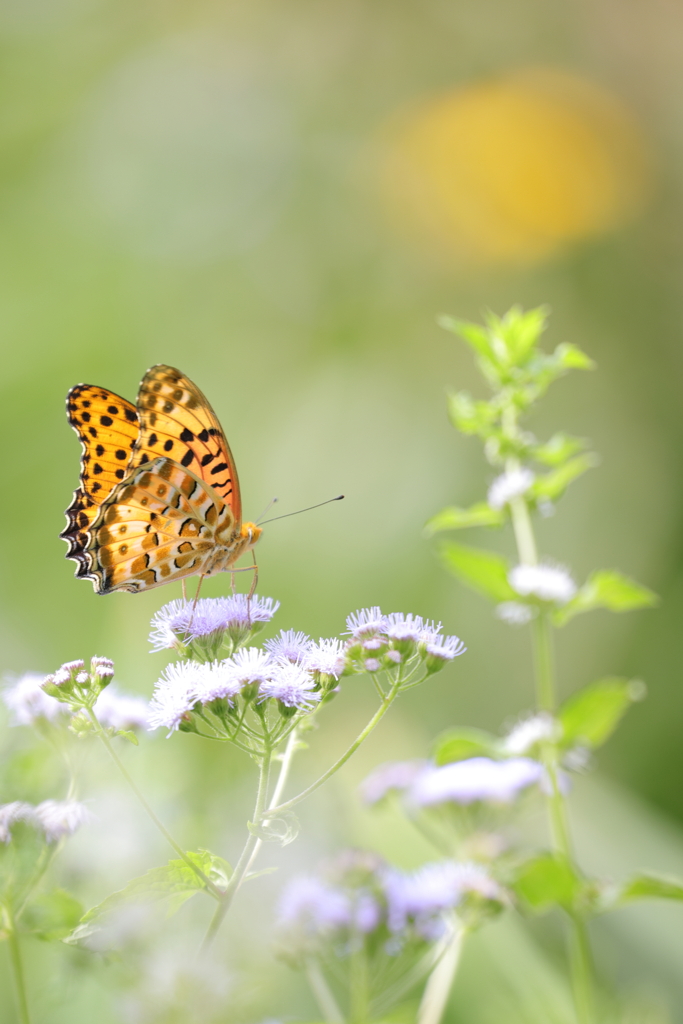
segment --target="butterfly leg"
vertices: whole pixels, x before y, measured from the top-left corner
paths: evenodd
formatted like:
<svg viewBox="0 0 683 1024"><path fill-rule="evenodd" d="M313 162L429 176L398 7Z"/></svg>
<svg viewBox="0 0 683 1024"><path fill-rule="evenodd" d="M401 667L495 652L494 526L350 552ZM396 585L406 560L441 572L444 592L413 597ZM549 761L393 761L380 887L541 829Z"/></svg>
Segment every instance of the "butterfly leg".
<svg viewBox="0 0 683 1024"><path fill-rule="evenodd" d="M192 607L193 613L198 601L201 588L204 577L204 574L200 574L196 592L194 598Z"/></svg>
<svg viewBox="0 0 683 1024"><path fill-rule="evenodd" d="M183 601L186 605L187 601L186 577L181 580L182 593Z"/></svg>

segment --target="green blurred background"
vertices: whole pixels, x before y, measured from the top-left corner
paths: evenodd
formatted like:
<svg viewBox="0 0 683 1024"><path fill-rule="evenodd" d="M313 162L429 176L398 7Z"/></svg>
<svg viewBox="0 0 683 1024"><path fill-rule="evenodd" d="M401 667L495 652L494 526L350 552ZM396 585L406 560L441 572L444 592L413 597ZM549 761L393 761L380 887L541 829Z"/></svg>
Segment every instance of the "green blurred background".
<svg viewBox="0 0 683 1024"><path fill-rule="evenodd" d="M134 401L139 378L156 361L178 365L207 393L227 432L238 464L246 516L255 517L275 494L282 514L344 491L345 502L269 526L259 546L260 591L283 602L276 626L335 635L349 611L369 603L433 616L464 638L469 653L434 682L406 696L366 750L302 812L303 836L284 851L267 850L263 861L281 868L246 892L200 987L181 971L211 908L198 903L181 912L175 937L159 919L147 921L119 963L92 962L71 950L27 946L32 997L40 1022L311 1019L316 1013L299 983L269 953L269 922L282 879L348 843L372 845L404 867L430 856L397 817L373 818L358 805L354 786L381 759L425 755L436 732L455 722L497 729L533 702L527 637L494 620L490 608L444 575L421 529L442 504L476 501L492 478L475 443L456 436L446 421L444 387L480 389L470 355L434 323L440 311L478 320L483 307L551 306L550 344L575 341L597 361L598 371L559 382L531 426L542 437L559 428L590 438L603 461L539 527L542 549L582 577L594 567L619 567L663 595L659 610L617 619L600 613L572 624L560 637L561 681L565 693L608 672L642 676L650 690L575 793L575 823L584 864L614 878L637 866L683 872L682 495L681 490L683 9L664 0L541 2L537 0L252 0L251 4L213 0L1 0L0 13L0 310L4 460L1 645L4 671L51 671L64 660L98 654L114 657L121 686L148 696L164 658L147 654L147 620L175 589L100 598L73 577L58 536L78 473L78 445L64 418L64 395L77 381L99 383ZM195 737L153 735L126 759L185 843L235 855L251 797L252 767L230 750L206 750ZM560 940L551 922L526 939L512 917L475 940L449 1011L451 1024L572 1021L559 971ZM627 1021L683 1021L683 916L675 906L619 914L596 929L602 974L622 986ZM93 901L166 855L95 750L82 784L97 821L72 842L62 862L62 879ZM297 767L299 783L311 778L365 721L374 701L362 683L350 682ZM1 801L62 795L59 770L23 730L3 730L5 754L25 750L27 773L12 773ZM14 1021L5 974L0 1021ZM228 577L208 582L205 594L226 593Z"/></svg>

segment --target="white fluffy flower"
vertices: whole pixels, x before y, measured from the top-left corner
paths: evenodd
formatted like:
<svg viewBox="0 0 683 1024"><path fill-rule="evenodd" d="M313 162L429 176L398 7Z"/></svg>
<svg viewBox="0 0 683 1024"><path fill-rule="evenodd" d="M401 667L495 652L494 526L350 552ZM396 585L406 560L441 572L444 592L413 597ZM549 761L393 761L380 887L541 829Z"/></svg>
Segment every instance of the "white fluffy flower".
<svg viewBox="0 0 683 1024"><path fill-rule="evenodd" d="M536 611L528 605L513 601L509 601L498 604L495 610L496 617L510 625L517 626L525 625L533 619Z"/></svg>
<svg viewBox="0 0 683 1024"><path fill-rule="evenodd" d="M0 805L0 842L6 843L10 842L12 826L19 821L34 821L34 810L33 806L27 803L19 801L14 801L8 804Z"/></svg>
<svg viewBox="0 0 683 1024"><path fill-rule="evenodd" d="M438 767L428 768L415 779L409 791L409 801L418 806L430 806L449 801L466 805L478 801L492 801L498 803L511 803L524 788L543 780L544 770L542 764L527 758L512 758L499 762L486 757L475 757Z"/></svg>
<svg viewBox="0 0 683 1024"><path fill-rule="evenodd" d="M514 726L503 742L503 746L506 752L511 755L524 755L536 744L543 741L552 739L556 731L556 725L551 715L547 713L539 713L539 714L521 721Z"/></svg>
<svg viewBox="0 0 683 1024"><path fill-rule="evenodd" d="M25 673L3 692L3 700L12 714L12 724L19 725L31 725L39 718L43 718L53 722L65 709L63 704L43 691L42 685L46 677L35 673Z"/></svg>
<svg viewBox="0 0 683 1024"><path fill-rule="evenodd" d="M497 477L492 483L488 490L487 501L490 507L495 510L500 510L509 502L527 492L534 483L535 477L532 471L524 466L517 469L509 470Z"/></svg>
<svg viewBox="0 0 683 1024"><path fill-rule="evenodd" d="M120 693L112 687L108 687L101 692L94 707L95 712L101 724L106 728L112 728L118 730L130 730L147 727L148 705L143 699L129 695Z"/></svg>
<svg viewBox="0 0 683 1024"><path fill-rule="evenodd" d="M321 638L317 644L312 644L303 658L303 665L307 670L331 676L338 679L344 670L346 662L344 645L338 638L326 639Z"/></svg>
<svg viewBox="0 0 683 1024"><path fill-rule="evenodd" d="M288 707L295 707L306 709L321 699L321 693L312 689L316 684L310 672L293 663L285 663L273 667L270 678L261 683L259 690L259 697L263 699L268 698L275 698Z"/></svg>
<svg viewBox="0 0 683 1024"><path fill-rule="evenodd" d="M577 588L576 584L565 568L546 564L536 565L521 564L513 568L508 575L509 582L512 587L520 596L529 597L535 597L540 600L554 602L560 604L565 604L575 596Z"/></svg>
<svg viewBox="0 0 683 1024"><path fill-rule="evenodd" d="M90 814L84 804L74 800L61 801L47 800L35 807L34 812L35 821L44 833L48 842L55 842L76 832L80 826L89 820Z"/></svg>
<svg viewBox="0 0 683 1024"><path fill-rule="evenodd" d="M204 666L194 662L180 662L167 666L156 685L149 707L148 722L148 729L153 730L160 727L169 728L169 734L177 729L185 714L189 712L197 701L203 684Z"/></svg>
<svg viewBox="0 0 683 1024"><path fill-rule="evenodd" d="M419 760L405 761L389 762L381 765L367 776L360 787L362 798L368 804L374 804L381 800L391 791L401 791L407 789L419 774L424 771L427 766L427 762Z"/></svg>

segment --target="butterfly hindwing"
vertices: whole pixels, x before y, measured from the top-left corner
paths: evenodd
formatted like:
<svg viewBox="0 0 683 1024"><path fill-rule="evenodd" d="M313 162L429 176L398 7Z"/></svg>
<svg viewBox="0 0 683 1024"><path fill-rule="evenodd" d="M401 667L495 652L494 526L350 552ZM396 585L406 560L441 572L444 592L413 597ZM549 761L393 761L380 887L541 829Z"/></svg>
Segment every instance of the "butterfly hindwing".
<svg viewBox="0 0 683 1024"><path fill-rule="evenodd" d="M141 465L156 457L165 456L191 471L213 489L220 500L229 505L239 525L241 521L241 503L238 479L233 458L219 422L208 401L196 385L178 370L161 363L151 368L141 382L137 402L140 430L133 461L133 465Z"/></svg>
<svg viewBox="0 0 683 1024"><path fill-rule="evenodd" d="M82 446L80 483L66 512L67 526L60 536L69 543L68 558L73 558L82 567L84 562L83 551L87 538L87 530L96 517L100 505L128 474L133 454L133 447L139 435L139 424L136 409L132 404L109 390L97 386L81 384L71 389L67 397L67 415L71 425L78 435Z"/></svg>
<svg viewBox="0 0 683 1024"><path fill-rule="evenodd" d="M218 534L223 544L236 535L236 520L228 505L216 502L215 496L197 476L168 458L157 458L133 471L103 502L89 532L84 554L85 563L76 575L94 580L96 592L103 594L118 590L138 592L205 571L211 571L211 558L215 551Z"/></svg>

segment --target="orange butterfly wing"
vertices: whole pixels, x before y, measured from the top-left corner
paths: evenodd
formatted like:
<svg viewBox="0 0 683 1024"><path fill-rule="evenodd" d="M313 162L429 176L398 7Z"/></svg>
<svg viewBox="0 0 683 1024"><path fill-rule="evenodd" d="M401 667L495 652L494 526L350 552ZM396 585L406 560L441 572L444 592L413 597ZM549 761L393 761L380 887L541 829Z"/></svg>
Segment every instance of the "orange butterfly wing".
<svg viewBox="0 0 683 1024"><path fill-rule="evenodd" d="M67 399L67 415L71 425L78 435L82 446L80 483L66 512L67 525L60 535L69 545L68 555L82 567L84 560L84 548L87 542L87 530L96 517L101 504L129 473L133 455L133 448L139 436L139 424L136 409L132 404L109 390L94 385L80 384L70 390Z"/></svg>
<svg viewBox="0 0 683 1024"><path fill-rule="evenodd" d="M210 574L223 569L238 554L240 538L231 509L223 501L217 504L213 492L195 475L168 458L157 458L133 471L102 504L90 529L84 555L88 565L76 575L93 580L97 592L103 595L119 589L135 593L199 573ZM222 557L216 559L219 546Z"/></svg>
<svg viewBox="0 0 683 1024"><path fill-rule="evenodd" d="M177 369L161 364L152 367L142 380L137 398L137 410L140 422L140 431L133 459L133 466L141 465L154 458L165 456L192 472L213 490L219 499L230 507L238 527L241 523L241 501L239 483L233 457L220 424L210 404L198 387Z"/></svg>

